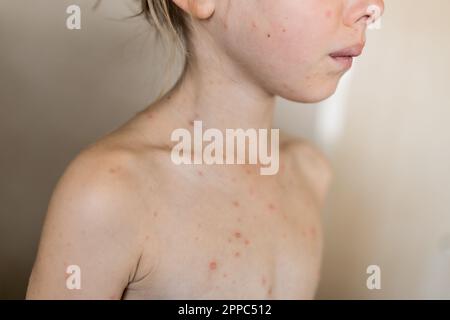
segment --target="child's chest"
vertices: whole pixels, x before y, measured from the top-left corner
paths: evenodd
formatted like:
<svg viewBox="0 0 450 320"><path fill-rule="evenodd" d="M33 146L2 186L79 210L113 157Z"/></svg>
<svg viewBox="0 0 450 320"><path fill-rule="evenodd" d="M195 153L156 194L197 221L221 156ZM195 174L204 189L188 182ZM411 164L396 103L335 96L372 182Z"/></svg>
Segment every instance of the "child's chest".
<svg viewBox="0 0 450 320"><path fill-rule="evenodd" d="M146 298L187 299L294 299L313 298L318 281L321 261L322 233L318 209L308 192L296 189L288 189L277 192L260 187L246 190L237 188L237 193L222 193L217 189L183 192L183 198L166 205L165 209L158 216L162 227L158 233L161 249L157 265L148 285L140 284L138 294Z"/></svg>

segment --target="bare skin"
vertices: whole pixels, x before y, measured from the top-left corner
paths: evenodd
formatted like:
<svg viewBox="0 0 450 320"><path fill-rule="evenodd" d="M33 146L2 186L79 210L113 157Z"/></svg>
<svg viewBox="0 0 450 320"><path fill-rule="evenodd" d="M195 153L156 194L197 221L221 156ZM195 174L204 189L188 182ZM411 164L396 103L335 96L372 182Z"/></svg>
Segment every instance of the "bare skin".
<svg viewBox="0 0 450 320"><path fill-rule="evenodd" d="M364 30L365 6L380 0L304 0L296 2L267 0L239 2L241 6L220 7L228 1L205 0L198 2L199 19L211 19L204 23L199 21L191 42L192 60L178 85L167 95L145 110L139 113L123 126L85 149L70 165L56 187L50 203L35 265L31 276L27 296L31 299L313 299L319 279L322 245L320 214L332 176L329 163L317 149L303 140L284 138L280 150L280 171L275 176L260 176L258 165L174 165L170 158L171 146L170 135L176 128L191 128L193 120L202 120L208 128L271 128L276 96L284 92L276 92L279 86L289 97L310 102L321 100L332 94L345 70L329 56L331 48L322 49L333 41L333 49L360 42ZM255 13L255 19L265 12L274 14L272 22L265 18L259 26L250 18L248 32L263 28L262 34L247 52L259 50L258 58L272 57L274 45L267 45L264 41L277 41L277 31L283 35L279 41L285 41L298 21L306 21L306 15L322 11L327 23L321 23L323 40L319 46L311 46L304 63L291 88L259 81L254 72L262 70L261 77L267 80L266 73L287 72L293 66L261 62L261 67L239 61L239 55L223 49L233 37L228 35L241 20L233 22L234 10L244 13L247 7L264 11ZM77 264L82 270L82 290L67 290L66 285L66 267ZM305 19L297 19L280 29L278 21L286 21L284 15L290 13L297 4L299 13L305 13ZM183 9L193 0L176 0ZM213 4L217 6L213 19L207 13Z"/></svg>

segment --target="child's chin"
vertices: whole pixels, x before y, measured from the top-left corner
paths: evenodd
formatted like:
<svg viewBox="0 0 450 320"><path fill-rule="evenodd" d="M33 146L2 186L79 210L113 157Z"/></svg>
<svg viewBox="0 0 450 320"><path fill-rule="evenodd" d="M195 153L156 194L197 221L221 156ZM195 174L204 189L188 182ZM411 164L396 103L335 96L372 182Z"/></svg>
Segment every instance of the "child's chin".
<svg viewBox="0 0 450 320"><path fill-rule="evenodd" d="M332 96L336 91L337 87L337 83L333 84L325 84L317 88L307 88L307 90L294 90L289 94L284 95L280 95L281 97L291 101L302 103L307 103L309 104L322 102Z"/></svg>

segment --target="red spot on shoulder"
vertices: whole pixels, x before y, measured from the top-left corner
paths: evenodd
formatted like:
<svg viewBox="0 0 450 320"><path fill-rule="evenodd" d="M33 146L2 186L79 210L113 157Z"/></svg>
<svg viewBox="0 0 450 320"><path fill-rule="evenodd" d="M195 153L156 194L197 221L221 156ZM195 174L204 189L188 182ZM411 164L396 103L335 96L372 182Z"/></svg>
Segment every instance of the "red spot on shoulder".
<svg viewBox="0 0 450 320"><path fill-rule="evenodd" d="M209 269L212 270L216 270L217 268L217 262L213 261L212 260L209 264Z"/></svg>

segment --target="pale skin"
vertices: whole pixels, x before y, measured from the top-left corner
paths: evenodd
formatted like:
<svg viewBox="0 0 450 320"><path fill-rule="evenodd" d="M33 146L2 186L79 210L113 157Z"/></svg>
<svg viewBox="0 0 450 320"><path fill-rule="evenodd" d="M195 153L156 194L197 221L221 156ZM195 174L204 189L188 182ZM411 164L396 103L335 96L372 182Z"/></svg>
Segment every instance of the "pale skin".
<svg viewBox="0 0 450 320"><path fill-rule="evenodd" d="M280 172L273 176L260 176L258 165L175 166L170 159L171 146L170 135L176 128L191 128L193 120L201 120L208 128L271 128L276 95L302 102L315 102L325 99L334 92L340 78L347 70L328 55L348 47L363 45L368 16L366 10L369 5L385 6L381 0L220 0L176 0L177 5L193 15L194 32L191 36L189 48L193 54L185 74L177 86L164 97L134 117L120 128L85 149L71 163L56 187L50 202L37 257L30 279L27 299L313 299L319 280L322 249L322 232L320 215L332 177L329 162L313 145L301 140L283 138L280 150ZM77 264L82 270L82 290L67 290L66 285L66 267Z"/></svg>

